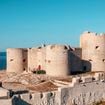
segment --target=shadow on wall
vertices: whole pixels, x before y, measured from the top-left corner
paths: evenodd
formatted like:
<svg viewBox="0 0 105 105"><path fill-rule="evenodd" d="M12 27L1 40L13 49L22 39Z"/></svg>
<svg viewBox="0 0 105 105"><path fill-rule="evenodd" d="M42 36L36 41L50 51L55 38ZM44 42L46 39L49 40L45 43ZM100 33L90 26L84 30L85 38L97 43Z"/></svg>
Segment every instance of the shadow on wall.
<svg viewBox="0 0 105 105"><path fill-rule="evenodd" d="M75 75L76 74L85 73L91 71L91 63L89 61L83 60L78 56L72 52L70 50L68 54L69 54L68 60L69 62L69 67L71 71L71 74Z"/></svg>
<svg viewBox="0 0 105 105"><path fill-rule="evenodd" d="M15 96L14 97L12 100L12 105L32 105L28 103L20 98L19 98Z"/></svg>
<svg viewBox="0 0 105 105"><path fill-rule="evenodd" d="M71 71L71 74L75 74L83 72L82 71L82 62L80 57L79 57L75 54L73 52L69 51L68 55L69 53L68 61L69 59L69 67Z"/></svg>

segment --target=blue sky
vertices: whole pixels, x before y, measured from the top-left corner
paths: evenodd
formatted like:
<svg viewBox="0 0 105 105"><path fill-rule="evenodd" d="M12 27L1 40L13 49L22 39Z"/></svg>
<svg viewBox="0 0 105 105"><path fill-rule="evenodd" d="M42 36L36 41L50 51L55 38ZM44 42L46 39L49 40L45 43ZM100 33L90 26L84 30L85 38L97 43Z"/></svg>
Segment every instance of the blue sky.
<svg viewBox="0 0 105 105"><path fill-rule="evenodd" d="M54 43L65 44L69 44L72 46L79 46L79 38L81 33L88 30L91 31L100 33L101 32L105 32L105 0L0 0L0 51L4 51L6 48L11 47L33 47L44 43L49 44Z"/></svg>

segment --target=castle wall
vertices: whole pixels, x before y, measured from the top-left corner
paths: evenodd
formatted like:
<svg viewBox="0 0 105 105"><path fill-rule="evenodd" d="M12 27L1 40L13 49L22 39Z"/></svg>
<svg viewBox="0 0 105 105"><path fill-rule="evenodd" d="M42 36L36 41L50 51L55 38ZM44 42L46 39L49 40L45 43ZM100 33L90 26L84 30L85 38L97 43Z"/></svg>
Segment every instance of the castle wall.
<svg viewBox="0 0 105 105"><path fill-rule="evenodd" d="M69 75L71 71L77 72L80 71L82 66L81 65L81 49L78 48L73 50L70 49L69 46L63 45L47 45L49 46L44 46L36 48L20 49L19 48L13 49L7 49L7 72L20 72L24 71L33 72L39 70L45 70L48 75L57 76L64 76Z"/></svg>
<svg viewBox="0 0 105 105"><path fill-rule="evenodd" d="M104 34L100 35L95 34L95 33L86 32L84 33L83 34L80 39L80 45L82 49L82 58L84 61L83 63L85 70L89 67L90 69L92 71L105 71L105 36ZM90 67L89 66L89 62L91 64Z"/></svg>
<svg viewBox="0 0 105 105"><path fill-rule="evenodd" d="M93 83L89 82L91 83L81 84L75 85L75 86L71 88L67 87L68 88L62 88L61 91L61 102L62 104L60 105L69 105L69 103L73 103L70 105L74 104L73 105L77 104L75 105L92 105L92 103L97 102L99 102L103 100L104 98L105 100L105 93L104 93L105 91L104 86L105 88L105 83L99 82L91 82Z"/></svg>
<svg viewBox="0 0 105 105"><path fill-rule="evenodd" d="M10 99L10 101L12 103L8 103L9 101L6 99L0 100L0 102L6 103L2 105L61 105L60 92L58 91L51 91L53 92L49 92L39 93L40 92L33 93L29 93L17 95L14 95L12 99Z"/></svg>
<svg viewBox="0 0 105 105"><path fill-rule="evenodd" d="M25 67L23 67L27 65L23 64L24 56L23 57L24 53L23 55L24 50L21 48L8 48L7 51L7 72L14 72L19 73L23 72ZM27 60L26 59L26 61L27 61Z"/></svg>
<svg viewBox="0 0 105 105"><path fill-rule="evenodd" d="M46 72L48 75L57 76L66 76L70 74L70 70L68 58L69 54L68 56L68 50L69 50L66 46L62 45L48 45L46 48Z"/></svg>
<svg viewBox="0 0 105 105"><path fill-rule="evenodd" d="M70 87L59 88L59 91L61 91L61 102L62 104L60 105L63 105L65 102L65 105L69 105L70 102L72 104L70 105L74 104L73 105L77 104L75 105L91 105L93 104L91 103L103 101L101 100L105 99L105 82L102 82L105 80L104 75L105 77L105 74L101 73L96 73L94 76L90 75L80 77L81 82L79 81L78 80L79 77L74 78L72 79L76 81L73 82L73 80L70 86ZM94 77L94 81L93 79Z"/></svg>
<svg viewBox="0 0 105 105"><path fill-rule="evenodd" d="M29 48L28 51L28 70L29 72L33 71L37 69L37 48Z"/></svg>
<svg viewBox="0 0 105 105"><path fill-rule="evenodd" d="M46 68L45 60L46 56L46 48L44 47L39 47L37 48L29 48L28 51L28 71L35 71L40 69L41 70L45 70Z"/></svg>
<svg viewBox="0 0 105 105"><path fill-rule="evenodd" d="M37 54L37 68L41 70L46 70L46 60L45 62L46 58L46 48L44 47L40 47L39 49L38 47Z"/></svg>
<svg viewBox="0 0 105 105"><path fill-rule="evenodd" d="M63 87L58 87L58 90L54 91L44 92L35 92L35 91L28 93L18 95L18 94L13 96L12 100L12 104L13 103L17 105L19 104L19 105L24 103L24 105L32 104L33 105L92 105L93 102L103 101L101 100L105 99L105 82L103 82L105 79L105 74L100 72L101 73L96 73L93 75L76 76L72 78L72 82L68 82L68 85L62 86ZM94 77L94 81L93 79ZM81 83L80 81L81 79Z"/></svg>
<svg viewBox="0 0 105 105"><path fill-rule="evenodd" d="M13 99L0 99L0 103L3 103L0 105L13 105L12 100Z"/></svg>

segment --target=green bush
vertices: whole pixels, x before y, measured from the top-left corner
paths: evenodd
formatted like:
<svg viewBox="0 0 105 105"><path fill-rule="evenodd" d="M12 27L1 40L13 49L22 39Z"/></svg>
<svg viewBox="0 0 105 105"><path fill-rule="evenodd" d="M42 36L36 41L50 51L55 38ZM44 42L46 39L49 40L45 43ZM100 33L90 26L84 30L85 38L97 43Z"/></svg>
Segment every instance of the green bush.
<svg viewBox="0 0 105 105"><path fill-rule="evenodd" d="M46 71L44 70L38 70L37 69L36 74L46 74Z"/></svg>

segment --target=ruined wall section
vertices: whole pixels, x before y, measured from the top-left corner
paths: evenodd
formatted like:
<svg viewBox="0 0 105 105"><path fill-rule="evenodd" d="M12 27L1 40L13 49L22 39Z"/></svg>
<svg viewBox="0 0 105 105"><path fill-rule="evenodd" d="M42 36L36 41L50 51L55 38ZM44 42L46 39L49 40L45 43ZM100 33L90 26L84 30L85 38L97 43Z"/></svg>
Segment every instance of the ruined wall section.
<svg viewBox="0 0 105 105"><path fill-rule="evenodd" d="M88 67L89 70L89 67L91 71L105 71L105 34L100 34L98 35L94 33L89 32L85 32L85 34L84 32L80 39L80 46L82 49L82 58L84 61L83 66L84 64L83 68L85 71Z"/></svg>
<svg viewBox="0 0 105 105"><path fill-rule="evenodd" d="M25 58L23 52L25 51L21 48L8 48L7 51L7 72L13 72L20 73L24 71L24 66L27 66L23 64L23 62Z"/></svg>
<svg viewBox="0 0 105 105"><path fill-rule="evenodd" d="M67 46L63 45L48 45L46 48L46 72L48 75L57 76L66 76L70 74L70 68L69 65L70 67L68 58L69 57L68 50L69 50Z"/></svg>

